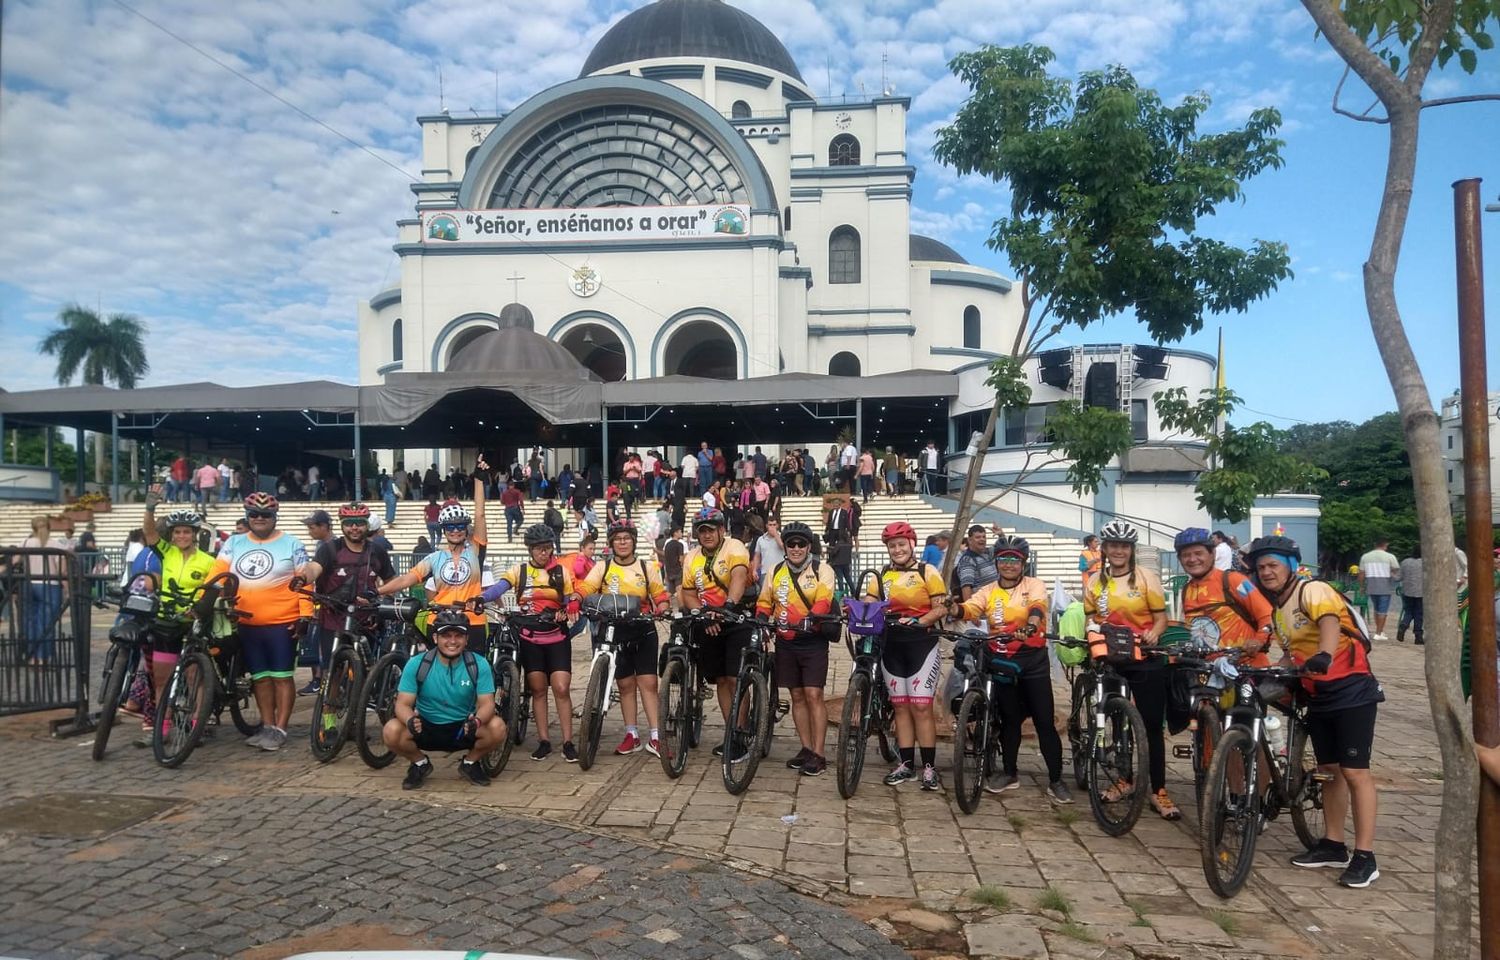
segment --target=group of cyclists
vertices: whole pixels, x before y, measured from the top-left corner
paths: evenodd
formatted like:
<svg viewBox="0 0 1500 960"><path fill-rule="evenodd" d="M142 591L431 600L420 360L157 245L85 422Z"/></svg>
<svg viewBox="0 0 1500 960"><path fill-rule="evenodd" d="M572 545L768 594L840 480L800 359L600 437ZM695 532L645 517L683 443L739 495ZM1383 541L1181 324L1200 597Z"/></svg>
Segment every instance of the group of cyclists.
<svg viewBox="0 0 1500 960"><path fill-rule="evenodd" d="M603 556L582 576L558 553L553 529L539 523L523 531L528 556L485 587L484 459L475 470L474 510L450 503L438 518L443 540L405 575L373 562L362 542L369 526L369 508L352 503L339 510L341 535L310 559L300 539L276 529L278 501L260 492L244 498L248 531L234 535L214 559L194 549L197 515L177 509L165 518L165 544L148 505L146 543L162 557L163 583L188 587L224 570L239 577L240 637L264 726L250 744L272 750L284 743L292 702L297 626L309 613L303 582L324 595L353 580L349 592L370 604L423 583L436 614L428 625L431 650L407 661L383 736L386 747L409 762L404 787L418 789L432 770L428 751L464 751L460 774L477 785L489 783L480 758L509 733L497 707L496 678L486 657L486 607L510 593L529 624L520 631L519 664L537 735L534 761L552 755L553 705L564 761L578 762L571 685L574 642L586 617L607 609L643 615L618 624L615 675L625 730L615 754L662 753L658 695L659 643L656 622L676 604L691 625L701 677L711 685L728 728L737 672L756 629L775 634L774 682L787 690L799 748L786 765L814 778L828 769L826 702L831 645L842 637L833 571L816 557L817 537L804 523L786 523L781 532L786 558L762 573L755 593L747 545L728 534L724 513L709 506L691 520L696 545L686 557L675 598L629 519L609 523ZM1191 528L1178 534L1174 547L1186 575L1182 613L1195 642L1234 650L1245 666L1266 666L1274 658L1301 671L1307 730L1324 784L1325 836L1291 861L1301 868L1339 867L1344 886L1365 887L1378 877L1373 850L1376 792L1369 766L1380 687L1371 670L1364 626L1337 589L1303 574L1299 546L1284 536L1261 537L1248 548L1249 574L1216 569L1209 531ZM943 640L967 623L973 642L1009 663L1013 681L997 689L1000 756L983 784L991 794L1020 789L1018 758L1023 726L1030 719L1047 774L1046 797L1055 804L1072 804L1055 717L1048 590L1028 571L1032 553L1026 539L1002 534L989 549L996 579L955 597L937 567L920 559L917 534L908 523L895 521L881 531L889 562L857 584L857 600L884 602L885 618L879 671L893 716L894 764L883 783L894 787L913 779L926 791L942 790L937 755ZM1158 648L1169 626L1161 578L1137 563L1138 530L1118 519L1100 529L1101 564L1085 579L1083 609L1092 626L1128 629L1142 651ZM1149 804L1165 820L1181 817L1166 781L1167 657L1140 655L1119 667L1144 726ZM163 635L154 642L151 673L158 682L172 670L173 639ZM738 763L753 745L729 737L712 752L727 764ZM1118 794L1140 789L1124 777L1106 788ZM1344 831L1352 811L1353 843Z"/></svg>

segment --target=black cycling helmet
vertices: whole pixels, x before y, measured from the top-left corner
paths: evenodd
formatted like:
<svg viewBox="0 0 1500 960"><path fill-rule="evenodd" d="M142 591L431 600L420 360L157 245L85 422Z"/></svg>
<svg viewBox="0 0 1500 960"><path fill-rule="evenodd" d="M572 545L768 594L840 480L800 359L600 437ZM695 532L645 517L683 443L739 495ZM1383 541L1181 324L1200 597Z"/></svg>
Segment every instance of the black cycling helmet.
<svg viewBox="0 0 1500 960"><path fill-rule="evenodd" d="M634 523L628 519L617 519L609 524L607 529L606 542L611 542L617 534L628 534L633 542L638 541L638 532Z"/></svg>
<svg viewBox="0 0 1500 960"><path fill-rule="evenodd" d="M1029 542L1023 538L1012 535L1001 535L996 540L992 548L992 556L997 560L1005 556L1018 557L1024 562L1029 559L1030 551Z"/></svg>
<svg viewBox="0 0 1500 960"><path fill-rule="evenodd" d="M470 625L468 618L462 610L448 609L439 612L431 623L431 634L435 636L448 630L457 629L467 633Z"/></svg>
<svg viewBox="0 0 1500 960"><path fill-rule="evenodd" d="M804 541L810 548L816 539L811 528L805 523L798 521L791 521L782 530L782 538L783 544L788 545L794 540Z"/></svg>
<svg viewBox="0 0 1500 960"><path fill-rule="evenodd" d="M1300 548L1294 539L1283 536L1272 536L1260 537L1252 542L1247 552L1246 559L1248 565L1253 570L1259 557L1265 555L1275 555L1283 559L1289 558L1295 561L1288 566L1295 572L1302 559Z"/></svg>
<svg viewBox="0 0 1500 960"><path fill-rule="evenodd" d="M543 545L555 546L556 540L554 532L552 528L543 523L537 523L527 526L523 532L523 542L528 547Z"/></svg>

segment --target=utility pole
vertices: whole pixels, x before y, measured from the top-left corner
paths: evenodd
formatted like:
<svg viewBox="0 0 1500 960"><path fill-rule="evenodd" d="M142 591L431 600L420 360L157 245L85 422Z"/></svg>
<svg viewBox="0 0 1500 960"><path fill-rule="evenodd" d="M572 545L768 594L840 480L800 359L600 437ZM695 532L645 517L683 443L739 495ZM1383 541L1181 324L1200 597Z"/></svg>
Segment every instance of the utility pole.
<svg viewBox="0 0 1500 960"><path fill-rule="evenodd" d="M1468 624L1474 740L1490 747L1500 745L1500 689L1497 677L1489 423L1484 313L1479 178L1455 181L1455 221L1466 541L1469 564ZM1477 818L1480 954L1484 959L1500 957L1500 785L1481 774Z"/></svg>

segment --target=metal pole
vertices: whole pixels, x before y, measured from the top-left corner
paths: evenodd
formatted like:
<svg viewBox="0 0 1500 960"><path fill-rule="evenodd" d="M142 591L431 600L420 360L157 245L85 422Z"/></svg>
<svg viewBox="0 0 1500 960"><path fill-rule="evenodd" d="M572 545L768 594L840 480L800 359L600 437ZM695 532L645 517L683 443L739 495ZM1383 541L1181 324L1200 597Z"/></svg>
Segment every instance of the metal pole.
<svg viewBox="0 0 1500 960"><path fill-rule="evenodd" d="M1473 723L1475 742L1488 746L1500 745L1500 685L1497 680L1489 431L1480 213L1480 179L1472 178L1454 183L1465 505L1466 546L1469 559L1469 626ZM1488 958L1500 957L1500 785L1481 775L1477 821L1480 930L1480 956Z"/></svg>
<svg viewBox="0 0 1500 960"><path fill-rule="evenodd" d="M120 502L119 489L119 446L118 413L111 412L111 500L116 503Z"/></svg>
<svg viewBox="0 0 1500 960"><path fill-rule="evenodd" d="M75 442L77 451L76 464L76 481L75 498L84 494L86 449L84 442L84 430L80 427L75 429Z"/></svg>
<svg viewBox="0 0 1500 960"><path fill-rule="evenodd" d="M863 404L861 400L856 400L854 440L854 445L857 450L863 450Z"/></svg>
<svg viewBox="0 0 1500 960"><path fill-rule="evenodd" d="M354 430L353 434L355 463L354 468L354 493L350 501L362 499L363 495L362 449L360 416L356 409L354 416Z"/></svg>
<svg viewBox="0 0 1500 960"><path fill-rule="evenodd" d="M600 476L600 494L602 498L610 480L608 472L610 462L609 431L609 414L607 405L603 405L602 409L601 424L602 429L601 442L603 457L601 461L599 472Z"/></svg>
<svg viewBox="0 0 1500 960"><path fill-rule="evenodd" d="M53 436L54 428L49 424L44 427L44 466L50 469L53 465Z"/></svg>

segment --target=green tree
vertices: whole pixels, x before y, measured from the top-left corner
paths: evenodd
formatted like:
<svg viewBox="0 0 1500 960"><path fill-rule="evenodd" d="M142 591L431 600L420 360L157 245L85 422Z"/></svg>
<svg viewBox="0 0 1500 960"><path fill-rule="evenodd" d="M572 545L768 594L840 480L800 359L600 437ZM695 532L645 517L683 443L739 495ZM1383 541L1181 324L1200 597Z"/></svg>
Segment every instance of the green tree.
<svg viewBox="0 0 1500 960"><path fill-rule="evenodd" d="M1243 128L1201 135L1196 125L1211 101L1194 94L1171 106L1118 65L1082 74L1075 83L1049 73L1054 54L1044 46L1007 47L986 46L954 58L949 66L971 91L951 123L938 131L934 155L961 174L975 174L1006 183L1011 195L1010 214L995 221L988 246L1007 255L1018 277L1023 315L1008 358L1015 366L1068 326L1080 327L1131 310L1157 342L1175 341L1203 326L1205 315L1241 311L1291 274L1285 246L1261 241L1244 250L1199 234L1199 225L1223 203L1241 198L1241 184L1268 167L1280 167L1279 113L1271 109L1256 110ZM1001 409L1016 402L1012 395L996 395L955 516L954 536L966 525L979 475ZM1129 431L1106 427L1094 412L1082 434L1092 441L1116 439L1128 448Z"/></svg>
<svg viewBox="0 0 1500 960"><path fill-rule="evenodd" d="M1371 246L1363 267L1364 293L1372 332L1396 398L1412 472L1427 583L1456 582L1453 522L1439 440L1439 420L1403 322L1395 290L1395 280L1415 178L1420 118L1426 108L1479 99L1500 99L1500 94L1426 99L1423 92L1431 72L1455 58L1468 74L1475 71L1479 52L1493 48L1489 24L1500 17L1498 0L1301 0L1320 33L1344 63L1374 94L1380 110L1357 113L1340 106L1341 79L1333 98L1333 110L1352 119L1386 125L1386 169ZM1443 802L1435 838L1435 958L1453 960L1470 956L1471 874L1477 805L1475 760L1471 751L1470 718L1458 677L1462 642L1456 596L1438 589L1423 596L1426 626L1425 669L1429 698L1443 763Z"/></svg>
<svg viewBox="0 0 1500 960"><path fill-rule="evenodd" d="M79 375L84 384L99 385L111 384L121 389L132 389L150 369L144 346L145 324L133 314L114 313L106 321L96 312L77 304L63 307L58 316L59 326L50 331L39 346L39 353L57 358L56 377L60 385L66 385ZM102 483L104 455L103 435L95 433L95 483Z"/></svg>

